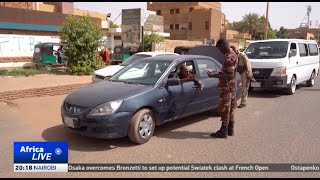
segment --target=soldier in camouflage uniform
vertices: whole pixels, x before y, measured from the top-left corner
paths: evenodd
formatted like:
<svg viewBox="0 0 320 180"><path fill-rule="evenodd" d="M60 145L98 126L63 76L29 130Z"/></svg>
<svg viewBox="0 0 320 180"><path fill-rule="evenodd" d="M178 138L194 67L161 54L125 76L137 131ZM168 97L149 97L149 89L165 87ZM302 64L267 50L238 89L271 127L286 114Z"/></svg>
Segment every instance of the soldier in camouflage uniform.
<svg viewBox="0 0 320 180"><path fill-rule="evenodd" d="M222 124L220 129L216 132L211 134L210 136L218 138L226 138L229 134L229 136L233 136L234 132L234 112L237 104L236 99L236 70L238 58L236 54L230 47L228 42L224 39L220 39L215 46L224 54L224 62L222 68L222 72L217 73L213 72L208 72L208 76L214 78L219 78L219 85L218 85L220 93L219 104L218 109L220 113L221 117Z"/></svg>
<svg viewBox="0 0 320 180"><path fill-rule="evenodd" d="M238 64L237 71L240 73L241 77L242 87L241 104L237 107L240 108L246 107L247 98L248 96L248 92L251 78L252 80L253 78L253 77L251 65L246 55L238 51L235 46L231 46L231 47L236 54L238 55Z"/></svg>

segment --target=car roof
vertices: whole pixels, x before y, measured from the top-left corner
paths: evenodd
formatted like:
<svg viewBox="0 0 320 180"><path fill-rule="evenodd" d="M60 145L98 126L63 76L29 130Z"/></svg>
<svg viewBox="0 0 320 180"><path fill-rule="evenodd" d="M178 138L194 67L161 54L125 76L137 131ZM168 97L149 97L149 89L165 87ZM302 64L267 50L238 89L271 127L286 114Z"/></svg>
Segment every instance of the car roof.
<svg viewBox="0 0 320 180"><path fill-rule="evenodd" d="M199 59L208 58L212 59L212 58L208 56L198 55L180 55L178 56L159 56L149 57L141 59L142 60L146 61L151 60L156 60L163 61L165 57L166 62L167 61L174 61L178 60L193 59Z"/></svg>
<svg viewBox="0 0 320 180"><path fill-rule="evenodd" d="M169 52L138 52L140 53L135 53L138 54L147 55L151 56L166 55L178 55L180 54Z"/></svg>
<svg viewBox="0 0 320 180"><path fill-rule="evenodd" d="M312 43L316 43L316 41L312 40L298 39L270 39L266 40L261 40L251 41L251 43L262 42L268 42L281 41L296 42L305 42Z"/></svg>

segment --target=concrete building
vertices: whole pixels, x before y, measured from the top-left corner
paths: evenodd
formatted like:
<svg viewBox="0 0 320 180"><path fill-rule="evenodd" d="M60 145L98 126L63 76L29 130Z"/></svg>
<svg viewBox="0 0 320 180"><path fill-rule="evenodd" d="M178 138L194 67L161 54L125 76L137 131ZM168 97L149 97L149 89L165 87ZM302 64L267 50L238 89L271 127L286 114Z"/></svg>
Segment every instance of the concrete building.
<svg viewBox="0 0 320 180"><path fill-rule="evenodd" d="M170 39L175 40L200 40L205 38L212 41L214 44L220 37L221 33L225 31L226 20L225 16L221 11L221 4L216 2L147 2L147 9L151 11L155 11L157 15L160 15L164 17L164 31L170 33Z"/></svg>
<svg viewBox="0 0 320 180"><path fill-rule="evenodd" d="M288 37L292 39L299 39L316 40L317 42L317 39L319 44L319 36L317 33L319 30L320 29L311 29L301 28L298 28L294 29L288 29ZM318 36L316 36L314 35L318 35Z"/></svg>
<svg viewBox="0 0 320 180"><path fill-rule="evenodd" d="M58 33L59 27L64 24L67 15L80 16L90 15L92 21L102 28L105 32L105 40L107 36L107 30L109 27L109 22L108 18L110 15L94 12L84 10L74 9L74 5L73 2L0 2L0 67L11 66L12 62L19 62L23 63L32 61L33 52L35 44L43 42L58 42L60 41Z"/></svg>
<svg viewBox="0 0 320 180"><path fill-rule="evenodd" d="M101 27L105 29L109 28L109 24L108 19L106 14L98 13L75 9L74 8L73 2L0 2L0 34L12 34L35 35L52 35L50 36L58 35L58 28L64 23L65 19L68 15L83 16L89 14L94 22Z"/></svg>

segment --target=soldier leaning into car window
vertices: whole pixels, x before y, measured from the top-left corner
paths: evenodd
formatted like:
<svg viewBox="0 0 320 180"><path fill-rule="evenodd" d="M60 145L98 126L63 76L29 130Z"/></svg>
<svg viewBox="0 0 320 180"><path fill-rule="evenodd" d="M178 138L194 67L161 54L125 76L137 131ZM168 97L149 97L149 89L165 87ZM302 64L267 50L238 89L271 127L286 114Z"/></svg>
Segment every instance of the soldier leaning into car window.
<svg viewBox="0 0 320 180"><path fill-rule="evenodd" d="M221 117L222 124L220 130L209 135L216 138L226 138L229 134L229 136L233 136L234 132L234 112L237 104L236 99L236 87L237 89L236 80L236 74L237 60L238 58L236 54L230 47L228 42L224 39L219 39L216 46L224 55L224 60L222 68L222 72L216 73L218 72L208 72L208 76L212 78L219 78L219 86L218 84L220 95L219 102L219 106L218 106Z"/></svg>
<svg viewBox="0 0 320 180"><path fill-rule="evenodd" d="M233 50L238 56L238 66L237 70L241 76L242 90L241 98L241 102L238 108L241 108L246 107L247 100L249 87L250 85L250 79L251 81L253 77L252 70L250 62L245 54L242 53L237 50L235 46L231 46L231 47Z"/></svg>
<svg viewBox="0 0 320 180"><path fill-rule="evenodd" d="M184 65L181 66L179 76L180 82L182 83L190 81L194 81L196 89L199 90L203 90L203 85L201 81L197 79L195 74L192 74L192 72L191 68L184 64Z"/></svg>

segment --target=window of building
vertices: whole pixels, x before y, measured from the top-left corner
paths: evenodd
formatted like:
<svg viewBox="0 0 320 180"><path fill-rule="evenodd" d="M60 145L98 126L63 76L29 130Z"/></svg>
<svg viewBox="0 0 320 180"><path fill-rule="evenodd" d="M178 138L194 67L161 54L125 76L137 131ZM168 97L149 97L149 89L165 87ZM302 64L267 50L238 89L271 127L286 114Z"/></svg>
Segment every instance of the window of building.
<svg viewBox="0 0 320 180"><path fill-rule="evenodd" d="M179 30L179 24L175 24L175 29L178 30Z"/></svg>
<svg viewBox="0 0 320 180"><path fill-rule="evenodd" d="M208 30L209 28L209 22L207 20L205 23L205 29Z"/></svg>
<svg viewBox="0 0 320 180"><path fill-rule="evenodd" d="M179 14L180 10L179 9L175 9L175 13L178 14Z"/></svg>
<svg viewBox="0 0 320 180"><path fill-rule="evenodd" d="M174 9L170 9L170 14L174 14Z"/></svg>
<svg viewBox="0 0 320 180"><path fill-rule="evenodd" d="M156 15L161 15L161 10L157 10L156 13Z"/></svg>
<svg viewBox="0 0 320 180"><path fill-rule="evenodd" d="M174 25L172 24L170 24L170 30L173 30L174 29Z"/></svg>
<svg viewBox="0 0 320 180"><path fill-rule="evenodd" d="M317 44L309 44L310 57L311 56L317 56L318 54L318 49L316 45Z"/></svg>
<svg viewBox="0 0 320 180"><path fill-rule="evenodd" d="M299 43L298 47L299 45L299 51L300 57L304 57L308 55L307 54L306 44Z"/></svg>
<svg viewBox="0 0 320 180"><path fill-rule="evenodd" d="M189 22L189 30L192 30L192 22Z"/></svg>
<svg viewBox="0 0 320 180"><path fill-rule="evenodd" d="M189 12L192 12L194 9L194 7L190 7L189 10Z"/></svg>

